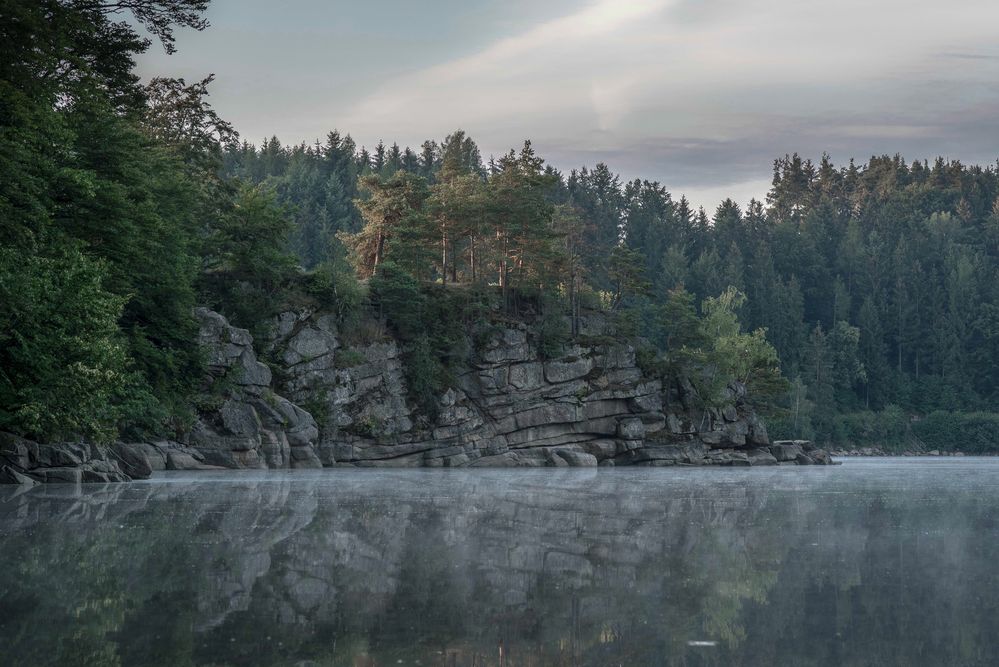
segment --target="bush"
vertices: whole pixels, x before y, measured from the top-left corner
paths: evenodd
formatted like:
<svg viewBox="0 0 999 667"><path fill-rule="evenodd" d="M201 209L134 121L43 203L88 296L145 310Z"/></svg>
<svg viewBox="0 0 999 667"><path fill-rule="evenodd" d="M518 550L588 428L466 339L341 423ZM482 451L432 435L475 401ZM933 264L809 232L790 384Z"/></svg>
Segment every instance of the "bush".
<svg viewBox="0 0 999 667"><path fill-rule="evenodd" d="M970 453L999 453L999 413L988 413L984 412L962 413L936 411L913 423L911 428L925 450L960 451Z"/></svg>
<svg viewBox="0 0 999 667"><path fill-rule="evenodd" d="M661 379L665 379L668 374L668 366L665 360L653 346L645 344L636 348L635 354L636 364L645 377Z"/></svg>
<svg viewBox="0 0 999 667"><path fill-rule="evenodd" d="M427 322L426 304L427 298L422 292L418 281L390 262L386 262L379 267L378 272L370 280L369 285L372 304L376 310L389 324L399 339L405 343L412 342L425 333Z"/></svg>
<svg viewBox="0 0 999 667"><path fill-rule="evenodd" d="M438 410L437 398L446 389L450 379L445 369L431 348L429 337L421 336L411 345L407 347L404 356L407 387L410 397L416 404L422 413L432 420L436 418Z"/></svg>
<svg viewBox="0 0 999 667"><path fill-rule="evenodd" d="M408 389L410 398L425 415L432 417L437 413L437 397L451 384L452 370L468 356L468 339L466 332L471 321L479 321L489 304L489 295L485 292L449 289L439 285L423 285L389 261L379 266L378 272L369 282L371 301L401 343Z"/></svg>
<svg viewBox="0 0 999 667"><path fill-rule="evenodd" d="M557 310L551 309L537 322L536 328L538 352L542 359L546 360L556 358L561 355L563 348L570 340L570 332L568 324Z"/></svg>
<svg viewBox="0 0 999 667"><path fill-rule="evenodd" d="M897 406L889 405L882 412L864 411L840 415L834 420L835 428L828 440L842 446L867 447L878 447L887 451L899 451L912 447L913 443L907 415Z"/></svg>
<svg viewBox="0 0 999 667"><path fill-rule="evenodd" d="M348 267L332 262L322 263L306 276L305 291L318 302L322 308L332 310L336 315L338 323L342 325L357 325L364 298L364 292L359 282Z"/></svg>

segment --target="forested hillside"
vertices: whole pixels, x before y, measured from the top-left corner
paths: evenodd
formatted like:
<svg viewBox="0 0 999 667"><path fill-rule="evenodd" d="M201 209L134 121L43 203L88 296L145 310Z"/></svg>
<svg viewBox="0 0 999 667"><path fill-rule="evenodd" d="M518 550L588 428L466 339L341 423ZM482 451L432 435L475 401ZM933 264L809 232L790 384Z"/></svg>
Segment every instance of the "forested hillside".
<svg viewBox="0 0 999 667"><path fill-rule="evenodd" d="M637 330L665 350L690 341L668 340L662 313L675 324L677 303L698 304L733 287L747 297L739 315L747 331L764 328L792 385L777 402L776 430L781 434L896 446L912 436L911 423L935 412L920 428L927 432L953 427L980 441L996 437L996 421L986 413L962 418L944 413L994 411L999 389L999 263L999 177L994 166L984 168L941 159L908 162L900 156L873 157L866 163L836 167L826 155L817 164L795 155L774 160L773 185L764 202L753 201L744 209L727 199L712 213L693 209L683 197L675 200L663 184L645 180L624 181L603 164L562 173L542 163L529 147L483 164L473 141L459 130L440 142L426 141L418 151L380 144L371 153L337 131L313 145L284 146L274 137L257 147L231 145L224 156L227 173L270 185L296 218L291 244L306 268L350 255L365 276L385 257L374 251L380 226L399 234L399 261L415 261L428 281L532 284L557 283L570 313L578 295L631 314ZM528 178L551 211L551 224L532 230L509 212L543 205L539 199L515 203L503 200L503 181ZM561 238L557 263L538 243L546 233ZM395 201L406 213L397 224L375 213Z"/></svg>
<svg viewBox="0 0 999 667"><path fill-rule="evenodd" d="M665 378L691 377L706 403L733 379L746 383L757 406L769 410L775 434L879 445L962 439L983 450L999 440L999 420L992 415L999 397L999 204L998 171L938 159L932 164L889 156L840 167L790 156L775 161L773 186L765 202L723 202L709 215L654 181L623 181L604 164L561 173L530 146L485 160L473 139L460 130L414 149L380 144L369 151L335 130L314 145L246 144L206 101L212 77L194 83L162 77L143 84L134 73L134 56L149 48L173 49L173 28L204 29L207 0L136 0L127 4L70 0L12 1L0 9L0 428L40 439L183 433L202 400L203 361L195 343L194 305L209 305L250 330L289 304L311 303L338 313L340 327L363 337L372 320L402 341L412 397L430 413L469 332L490 318L527 317L551 353L577 335L579 313L598 308L613 314L618 336L642 336L642 367Z"/></svg>

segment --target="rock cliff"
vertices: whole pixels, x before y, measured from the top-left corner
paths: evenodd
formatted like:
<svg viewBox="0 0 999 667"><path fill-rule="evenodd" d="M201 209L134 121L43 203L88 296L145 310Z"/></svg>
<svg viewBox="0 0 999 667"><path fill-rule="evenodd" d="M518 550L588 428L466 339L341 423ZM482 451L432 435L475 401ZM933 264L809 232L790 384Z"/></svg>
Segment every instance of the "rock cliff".
<svg viewBox="0 0 999 667"><path fill-rule="evenodd" d="M307 405L318 414L319 436L314 447L323 465L393 466L436 466L763 465L829 463L827 454L804 443L771 446L764 424L746 405L744 387L729 387L730 402L721 409L698 409L694 388L687 382L664 388L659 380L645 377L636 363L635 350L629 343L611 342L604 319L596 314L584 320L580 342L565 347L557 358L543 359L524 322L495 326L481 333L453 387L439 397L437 415L432 421L416 413L408 400L400 351L392 339L348 346L339 335L332 315L307 312L286 312L275 318L265 348L280 366L275 389L300 405Z"/></svg>
<svg viewBox="0 0 999 667"><path fill-rule="evenodd" d="M702 408L689 381L664 388L660 380L646 377L636 363L635 347L609 337L605 320L598 314L584 319L580 338L554 358L543 358L527 324L513 321L477 332L472 350L450 389L438 397L434 418L419 413L408 399L404 368L398 345L387 335L366 343L347 343L330 314L310 311L281 313L270 324L270 335L261 344L272 364L259 361L249 331L231 326L221 314L202 308L196 311L208 372L196 420L184 442L118 443L110 448L77 443L40 445L6 435L0 452L0 481L29 484L36 481L101 482L147 477L152 470L226 468L312 468L336 466L442 467L527 466L573 467L629 465L729 465L734 466L830 464L829 454L805 441L771 443L763 423L746 403L744 386L730 386L724 407Z"/></svg>

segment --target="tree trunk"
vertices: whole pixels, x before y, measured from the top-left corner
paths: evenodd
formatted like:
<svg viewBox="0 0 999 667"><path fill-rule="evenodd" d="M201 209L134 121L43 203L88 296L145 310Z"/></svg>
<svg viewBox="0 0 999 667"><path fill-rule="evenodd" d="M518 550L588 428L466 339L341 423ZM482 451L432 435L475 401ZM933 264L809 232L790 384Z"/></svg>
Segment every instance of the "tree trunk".
<svg viewBox="0 0 999 667"><path fill-rule="evenodd" d="M474 235L470 237L470 256L469 260L470 268L471 279L472 283L476 283L476 264L475 241L475 237Z"/></svg>
<svg viewBox="0 0 999 667"><path fill-rule="evenodd" d="M372 274L376 273L378 267L382 260L384 251L385 240L385 236L383 232L379 232L377 241Z"/></svg>
<svg viewBox="0 0 999 667"><path fill-rule="evenodd" d="M441 265L442 282L446 284L448 276L448 236L445 230L442 234L442 267Z"/></svg>

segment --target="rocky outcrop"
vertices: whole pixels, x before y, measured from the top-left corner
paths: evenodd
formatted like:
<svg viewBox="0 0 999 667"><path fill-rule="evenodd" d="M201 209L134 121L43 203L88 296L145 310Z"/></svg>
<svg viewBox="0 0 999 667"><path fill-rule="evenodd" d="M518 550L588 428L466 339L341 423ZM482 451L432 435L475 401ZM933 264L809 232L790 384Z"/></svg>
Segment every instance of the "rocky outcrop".
<svg viewBox="0 0 999 667"><path fill-rule="evenodd" d="M542 358L527 323L508 323L472 333L479 342L449 389L438 398L435 417L420 414L409 401L400 347L388 336L362 344L344 342L332 314L288 311L275 318L264 347L276 370L258 360L249 331L231 326L221 314L202 308L195 310L208 371L196 421L183 442L118 443L109 447L76 443L41 445L8 436L0 453L0 481L22 483L39 481L102 482L148 477L153 470L192 470L222 468L317 468L325 466L501 467L686 466L694 465L765 466L832 463L827 453L802 440L771 443L764 424L746 404L744 386L730 386L722 406L705 408L689 381L663 387L660 380L645 377L637 365L634 347L606 336L606 324L598 314L586 318L579 342L565 346L556 358Z"/></svg>
<svg viewBox="0 0 999 667"><path fill-rule="evenodd" d="M793 457L782 447L772 447L764 424L746 404L744 387L731 386L724 407L703 409L692 385L686 381L665 389L659 380L646 378L636 364L634 347L599 336L594 343L567 345L556 359L542 359L526 323L494 327L474 337L481 341L451 387L440 397L433 421L417 413L407 399L405 376L399 348L390 337L363 344L346 344L339 335L332 315L307 312L286 312L274 319L266 350L280 365L277 390L300 405L309 405L319 417L317 453L323 465L464 467L471 466L722 465L791 465L829 462L828 456L799 448ZM583 330L602 331L599 316L591 316Z"/></svg>
<svg viewBox="0 0 999 667"><path fill-rule="evenodd" d="M185 452L173 447L165 447L166 464L179 469L206 465L233 468L251 468L322 467L314 448L319 432L315 420L307 411L271 390L272 374L270 368L257 359L249 332L230 325L222 315L204 308L194 311L200 325L199 342L207 357L207 366L210 377L207 406L202 409L191 431L187 445L192 452Z"/></svg>
<svg viewBox="0 0 999 667"><path fill-rule="evenodd" d="M0 433L0 483L16 484L31 486L40 483L101 483L127 481L133 477L125 472L129 465L117 455L117 448L82 442L73 442L42 444L7 433ZM142 476L141 468L134 468L135 477Z"/></svg>

